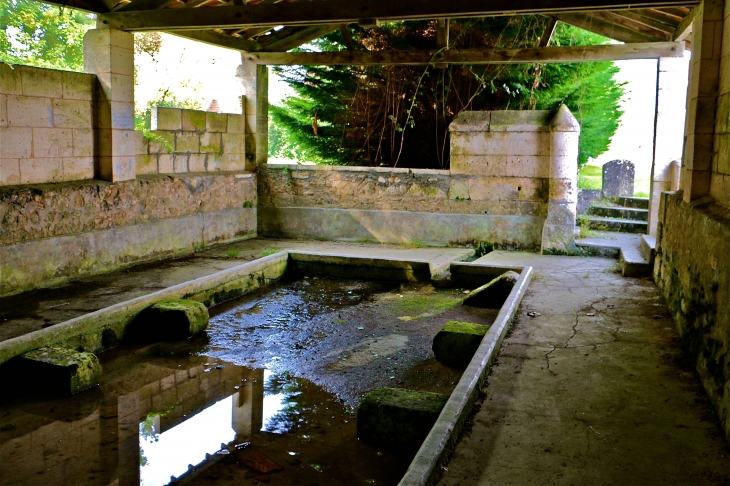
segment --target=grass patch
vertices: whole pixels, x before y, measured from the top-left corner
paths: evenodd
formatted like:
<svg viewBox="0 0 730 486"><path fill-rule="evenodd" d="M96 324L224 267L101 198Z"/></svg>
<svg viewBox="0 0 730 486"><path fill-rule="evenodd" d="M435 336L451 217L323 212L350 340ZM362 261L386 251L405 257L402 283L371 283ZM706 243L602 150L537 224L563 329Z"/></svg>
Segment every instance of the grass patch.
<svg viewBox="0 0 730 486"><path fill-rule="evenodd" d="M239 256L240 252L241 251L235 248L230 248L232 249L228 249L225 253L228 258L233 259L237 258Z"/></svg>
<svg viewBox="0 0 730 486"><path fill-rule="evenodd" d="M406 319L401 320L411 320L422 317L427 317L435 315L445 311L453 307L462 301L461 297L450 294L445 295L437 293L429 295L405 295L401 298L390 302L390 307L395 315Z"/></svg>
<svg viewBox="0 0 730 486"><path fill-rule="evenodd" d="M263 250L261 254L262 257L268 256L276 253L280 251L280 249L272 247L273 248L268 248Z"/></svg>
<svg viewBox="0 0 730 486"><path fill-rule="evenodd" d="M634 197L647 198L649 198L649 194L647 192L639 191L634 193Z"/></svg>
<svg viewBox="0 0 730 486"><path fill-rule="evenodd" d="M602 189L602 167L587 165L581 168L578 173L578 187L582 189L589 189L598 190Z"/></svg>

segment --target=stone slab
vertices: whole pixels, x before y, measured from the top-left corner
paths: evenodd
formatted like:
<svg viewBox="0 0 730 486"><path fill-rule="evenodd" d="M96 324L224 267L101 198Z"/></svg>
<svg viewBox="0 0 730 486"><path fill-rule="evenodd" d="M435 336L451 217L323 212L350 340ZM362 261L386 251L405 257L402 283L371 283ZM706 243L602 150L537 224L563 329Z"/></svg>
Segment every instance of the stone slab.
<svg viewBox="0 0 730 486"><path fill-rule="evenodd" d="M437 334L433 341L432 349L437 360L444 365L459 368L466 368L488 330L490 326L488 325L456 321L449 321Z"/></svg>
<svg viewBox="0 0 730 486"><path fill-rule="evenodd" d="M164 299L142 311L129 326L127 338L133 342L151 342L186 339L206 329L208 324L209 316L207 308L202 303L194 301L181 299Z"/></svg>
<svg viewBox="0 0 730 486"><path fill-rule="evenodd" d="M501 308L519 279L520 275L512 271L508 271L484 285L470 292L463 301L463 305L484 308Z"/></svg>
<svg viewBox="0 0 730 486"><path fill-rule="evenodd" d="M102 372L102 368L97 357L93 353L77 351L57 346L38 348L21 356L22 364L19 364L17 370L35 385L49 390L57 394L72 395L84 390L98 385Z"/></svg>
<svg viewBox="0 0 730 486"><path fill-rule="evenodd" d="M380 447L414 449L418 448L431 430L449 397L442 394L427 392L393 388L378 388L365 395L358 409L357 422L357 434L359 439L366 443Z"/></svg>

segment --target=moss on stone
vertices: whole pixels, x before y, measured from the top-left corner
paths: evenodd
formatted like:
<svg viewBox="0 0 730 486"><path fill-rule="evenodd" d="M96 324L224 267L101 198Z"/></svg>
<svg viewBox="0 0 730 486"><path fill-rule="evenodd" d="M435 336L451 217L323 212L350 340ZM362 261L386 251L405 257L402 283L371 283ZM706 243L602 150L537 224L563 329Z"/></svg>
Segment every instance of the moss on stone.
<svg viewBox="0 0 730 486"><path fill-rule="evenodd" d="M394 313L399 316L420 316L425 314L434 315L445 311L460 303L461 299L450 294L442 294L437 293L429 295L405 295L392 303L391 308Z"/></svg>
<svg viewBox="0 0 730 486"><path fill-rule="evenodd" d="M393 388L379 388L366 394L358 410L357 430L359 440L376 446L411 449L417 449L431 430L448 399L447 395L435 393Z"/></svg>
<svg viewBox="0 0 730 486"><path fill-rule="evenodd" d="M38 348L21 356L25 365L20 368L21 372L26 373L28 380L41 384L54 393L66 395L72 395L89 388L98 385L102 372L102 368L97 357L93 353L83 352L57 346Z"/></svg>
<svg viewBox="0 0 730 486"><path fill-rule="evenodd" d="M449 321L435 337L433 343L432 348L435 356L438 361L447 366L458 368L466 368L490 327L489 325L485 325L458 321Z"/></svg>

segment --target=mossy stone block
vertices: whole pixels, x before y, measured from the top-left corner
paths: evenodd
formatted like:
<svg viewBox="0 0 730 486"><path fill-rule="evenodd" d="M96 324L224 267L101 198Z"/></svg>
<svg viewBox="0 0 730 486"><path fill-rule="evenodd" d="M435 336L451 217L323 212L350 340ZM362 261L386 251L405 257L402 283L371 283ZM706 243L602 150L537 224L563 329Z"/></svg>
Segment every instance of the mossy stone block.
<svg viewBox="0 0 730 486"><path fill-rule="evenodd" d="M447 366L458 368L466 368L480 344L484 336L491 326L480 324L456 321L449 321L439 332L434 339L432 347L435 356L438 361Z"/></svg>
<svg viewBox="0 0 730 486"><path fill-rule="evenodd" d="M358 438L364 442L375 446L392 448L417 449L431 430L449 397L443 394L394 388L383 387L374 390L365 395L358 409L357 424L357 430Z"/></svg>
<svg viewBox="0 0 730 486"><path fill-rule="evenodd" d="M518 273L512 271L508 271L484 285L470 292L463 301L463 305L484 308L492 308L497 309L501 308L520 277Z"/></svg>
<svg viewBox="0 0 730 486"><path fill-rule="evenodd" d="M18 371L27 375L28 379L36 383L38 387L43 387L56 394L72 395L99 384L102 372L102 368L97 357L93 353L83 352L56 346L38 348L21 356L21 363Z"/></svg>
<svg viewBox="0 0 730 486"><path fill-rule="evenodd" d="M130 325L128 332L128 339L137 342L153 342L186 339L206 329L209 321L209 314L205 305L196 301L177 299L165 299L149 307L140 313Z"/></svg>

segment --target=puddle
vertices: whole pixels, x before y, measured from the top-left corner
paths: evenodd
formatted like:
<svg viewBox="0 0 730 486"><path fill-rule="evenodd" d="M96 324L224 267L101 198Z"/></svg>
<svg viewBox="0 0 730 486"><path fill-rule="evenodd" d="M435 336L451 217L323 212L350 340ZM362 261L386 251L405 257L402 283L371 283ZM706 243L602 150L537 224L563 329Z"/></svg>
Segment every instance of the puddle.
<svg viewBox="0 0 730 486"><path fill-rule="evenodd" d="M380 451L356 440L355 410L363 394L378 386L395 386L450 394L462 372L445 367L433 360L430 341L448 319L491 324L497 312L457 306L465 289L436 289L428 283L401 284L307 278L273 285L211 310L211 321L206 335L189 340L133 348L124 346L100 355L104 372L100 386L71 398L46 399L26 397L0 403L0 485L75 484L163 485L168 484L259 484L380 485L397 484L413 457L393 451ZM272 464L281 470L263 473Z"/></svg>

